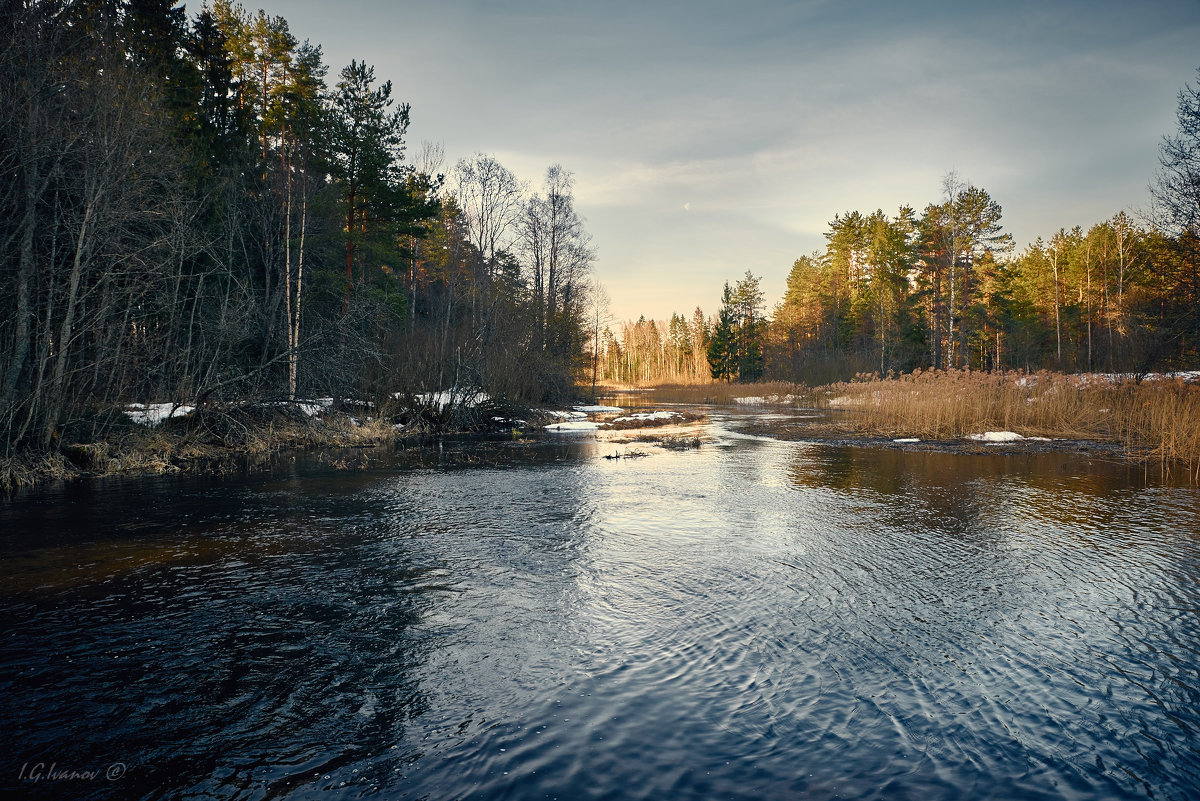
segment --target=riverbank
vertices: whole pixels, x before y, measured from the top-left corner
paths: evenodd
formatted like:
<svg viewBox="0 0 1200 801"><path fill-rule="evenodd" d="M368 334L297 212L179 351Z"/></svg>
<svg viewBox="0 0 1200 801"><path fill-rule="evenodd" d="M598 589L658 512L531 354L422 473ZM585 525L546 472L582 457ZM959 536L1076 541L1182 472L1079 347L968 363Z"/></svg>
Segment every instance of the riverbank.
<svg viewBox="0 0 1200 801"><path fill-rule="evenodd" d="M249 414L239 411L204 414L195 419L175 418L153 427L135 424L115 427L92 441L63 443L55 452L25 452L0 461L0 489L7 490L48 481L120 475L149 475L171 473L222 473L237 469L250 462L287 451L326 448L371 448L402 435L384 420L360 421L347 414L338 413L309 417L280 410L267 414Z"/></svg>
<svg viewBox="0 0 1200 801"><path fill-rule="evenodd" d="M536 419L536 413L491 401L468 403L427 396L407 405L398 404L377 414L370 404L347 402L335 405L332 400L262 403L196 409L160 404L153 406L137 405L94 422L92 436L74 436L49 452L26 452L0 460L0 490L9 490L48 481L121 475L149 475L171 473L217 474L243 469L285 452L367 450L386 445L415 444L441 436L496 431L517 421L518 416Z"/></svg>
<svg viewBox="0 0 1200 801"><path fill-rule="evenodd" d="M821 387L816 398L820 407L855 411L843 417L845 427L858 432L899 438L958 439L995 431L1012 432L1022 437L1104 444L1134 460L1185 467L1193 476L1200 468L1200 384L1182 377L1158 376L1143 380L1102 374L1066 375L1042 371L1034 374L995 374L964 371L933 371L889 379L873 378Z"/></svg>
<svg viewBox="0 0 1200 801"><path fill-rule="evenodd" d="M532 408L508 403L477 393L429 393L390 401L382 411L365 402L333 403L332 399L250 404L199 409L171 404L134 404L97 422L92 437L75 436L50 452L28 452L0 460L0 492L48 482L94 477L170 474L220 474L261 467L288 453L327 455L329 465L338 468L367 466L394 448L419 446L452 437L495 436L523 438L549 436L566 431L603 431L619 442L653 443L676 449L698 446L699 439L678 426L703 421L703 415L677 411L632 412L609 406L575 405L567 409ZM638 434L642 429L656 429L654 434Z"/></svg>
<svg viewBox="0 0 1200 801"><path fill-rule="evenodd" d="M1051 452L1140 463L1200 480L1200 384L1191 376L1129 378L1122 376L920 371L897 378L872 377L812 388L786 382L673 386L638 388L629 407L652 409L659 404L810 410L813 414L765 415L740 426L746 432L774 438L958 453ZM152 422L129 411L113 414L92 438L76 437L48 453L28 453L0 460L0 490L83 477L173 473L225 473L254 466L282 453L329 451L332 465L359 465L375 447L414 445L444 436L604 428L616 444L655 443L670 447L696 447L702 439L694 428L704 417L691 411L633 413L613 407L578 406L571 412L517 408L480 395L467 398L435 393L411 398L378 412L369 404L310 402L260 404L193 410L180 417L176 406L165 410ZM637 437L621 429L656 428L655 433ZM601 397L623 388L600 388Z"/></svg>
<svg viewBox="0 0 1200 801"><path fill-rule="evenodd" d="M1035 451L1098 454L1185 472L1200 480L1200 387L1195 374L1132 376L1102 374L1020 373L986 373L951 370L918 372L889 379L866 375L856 380L815 387L784 383L657 387L649 396L660 402L808 408L822 413L809 419L786 421L759 420L749 427L754 433L786 439L808 439L959 452Z"/></svg>

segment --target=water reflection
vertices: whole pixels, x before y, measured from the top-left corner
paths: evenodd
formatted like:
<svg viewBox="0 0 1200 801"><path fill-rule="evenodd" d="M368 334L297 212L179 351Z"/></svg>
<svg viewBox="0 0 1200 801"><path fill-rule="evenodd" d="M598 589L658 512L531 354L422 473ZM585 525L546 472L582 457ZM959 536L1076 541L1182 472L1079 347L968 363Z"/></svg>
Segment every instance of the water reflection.
<svg viewBox="0 0 1200 801"><path fill-rule="evenodd" d="M959 759L973 760L1000 742L1029 756L1038 770L1013 791L1027 792L1048 781L1062 794L1136 794L1143 790L1180 798L1180 785L1194 787L1197 769L1195 656L1200 636L1196 583L1200 505L1193 489L1145 486L1122 467L1063 462L1061 457L972 457L816 446L796 454L788 473L799 489L820 488L836 491L829 526L855 524L831 537L809 569L837 577L820 583L826 593L856 599L858 610L836 653L852 662L856 651L885 670L874 686L899 686L887 715L912 722L903 710L917 700L926 717L944 722L920 737L946 751L948 733ZM868 516L877 526L861 526L864 496L879 508ZM837 629L843 614L816 619L817 629ZM978 717L969 727L945 727L945 723Z"/></svg>
<svg viewBox="0 0 1200 801"><path fill-rule="evenodd" d="M3 720L10 721L11 763L0 788L28 796L61 796L63 787L18 782L20 764L42 760L80 769L129 763L122 782L70 787L78 797L685 798L1190 798L1200 792L1200 623L1200 494L1187 487L1154 485L1117 467L1053 457L968 457L778 442L744 436L716 414L704 449L615 462L598 458L610 448L586 438L529 443L448 442L355 472L336 472L300 460L270 474L217 480L131 482L25 498L1 507Z"/></svg>

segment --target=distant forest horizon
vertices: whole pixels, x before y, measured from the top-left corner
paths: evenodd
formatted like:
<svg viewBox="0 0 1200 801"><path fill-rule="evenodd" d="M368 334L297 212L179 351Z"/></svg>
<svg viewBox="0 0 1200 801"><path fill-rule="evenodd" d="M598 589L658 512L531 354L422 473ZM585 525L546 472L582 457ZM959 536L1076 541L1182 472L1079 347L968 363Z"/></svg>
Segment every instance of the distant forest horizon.
<svg viewBox="0 0 1200 801"><path fill-rule="evenodd" d="M600 340L598 373L602 380L630 384L695 383L716 380L782 380L821 385L865 373L883 376L927 369L1103 371L1129 373L1200 367L1200 82L1179 91L1179 132L1163 136L1160 172L1151 178L1153 211L1137 217L1123 210L1088 227L1061 228L1018 251L1003 225L1003 208L989 193L952 171L943 175L943 198L919 211L904 205L894 213L851 211L835 215L825 233L826 249L796 258L789 271L784 297L768 309L758 277L749 272L726 286L717 310L707 315L702 308L674 313L668 321L642 318L606 325Z"/></svg>

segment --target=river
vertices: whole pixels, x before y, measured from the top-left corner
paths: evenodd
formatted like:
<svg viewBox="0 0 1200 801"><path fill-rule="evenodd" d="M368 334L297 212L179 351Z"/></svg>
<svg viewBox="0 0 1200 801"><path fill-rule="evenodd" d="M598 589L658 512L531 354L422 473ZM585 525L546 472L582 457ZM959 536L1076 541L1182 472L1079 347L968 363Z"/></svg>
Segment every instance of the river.
<svg viewBox="0 0 1200 801"><path fill-rule="evenodd" d="M301 459L240 477L95 481L41 490L0 502L2 792L33 798L732 799L1195 799L1200 784L1200 490L1117 465L1065 455L972 456L775 441L738 432L752 414L712 409L702 448L678 452L643 446L646 458L602 459L622 448L584 434L523 441L452 441L353 471Z"/></svg>

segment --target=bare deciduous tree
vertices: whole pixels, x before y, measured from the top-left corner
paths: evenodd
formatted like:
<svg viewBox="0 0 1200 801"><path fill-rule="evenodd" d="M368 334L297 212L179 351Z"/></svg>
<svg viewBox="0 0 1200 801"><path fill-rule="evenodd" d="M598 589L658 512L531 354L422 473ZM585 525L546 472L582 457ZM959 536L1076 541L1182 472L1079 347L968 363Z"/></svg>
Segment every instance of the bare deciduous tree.
<svg viewBox="0 0 1200 801"><path fill-rule="evenodd" d="M1157 224L1179 235L1189 231L1194 236L1200 236L1200 81L1195 87L1187 83L1179 93L1177 115L1179 130L1174 135L1164 136L1160 150L1160 169L1150 188L1155 203ZM1196 71L1200 78L1200 68Z"/></svg>
<svg viewBox="0 0 1200 801"><path fill-rule="evenodd" d="M455 195L465 220L471 241L484 258L490 277L494 279L497 266L497 253L512 248L527 186L492 156L480 153L460 160L454 167Z"/></svg>

